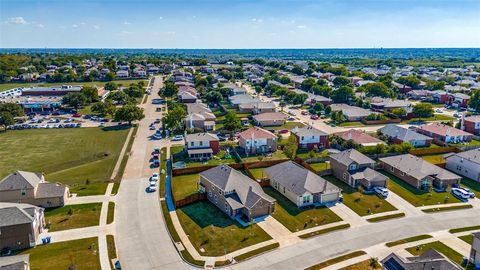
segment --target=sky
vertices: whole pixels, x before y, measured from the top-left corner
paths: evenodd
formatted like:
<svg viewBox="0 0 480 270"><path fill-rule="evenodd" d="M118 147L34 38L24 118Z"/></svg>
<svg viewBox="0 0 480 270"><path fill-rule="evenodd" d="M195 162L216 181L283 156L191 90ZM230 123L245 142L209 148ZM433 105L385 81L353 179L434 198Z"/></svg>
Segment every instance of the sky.
<svg viewBox="0 0 480 270"><path fill-rule="evenodd" d="M0 48L7 48L373 48L480 47L480 0L289 0L168 0L140 0L136 1L116 0L0 0Z"/></svg>

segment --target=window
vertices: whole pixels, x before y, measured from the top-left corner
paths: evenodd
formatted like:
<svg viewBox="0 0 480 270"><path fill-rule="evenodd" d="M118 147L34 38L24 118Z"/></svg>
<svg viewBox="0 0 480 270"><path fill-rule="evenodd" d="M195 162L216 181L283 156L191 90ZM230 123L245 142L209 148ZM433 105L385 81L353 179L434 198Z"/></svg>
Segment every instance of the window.
<svg viewBox="0 0 480 270"><path fill-rule="evenodd" d="M199 146L203 146L203 141L200 141L199 144Z"/></svg>
<svg viewBox="0 0 480 270"><path fill-rule="evenodd" d="M310 196L306 195L307 196L303 196L303 204L309 203L310 201Z"/></svg>
<svg viewBox="0 0 480 270"><path fill-rule="evenodd" d="M209 197L212 197L212 191L209 191L208 193Z"/></svg>
<svg viewBox="0 0 480 270"><path fill-rule="evenodd" d="M347 176L347 173L343 173L343 179L345 180Z"/></svg>
<svg viewBox="0 0 480 270"><path fill-rule="evenodd" d="M26 190L24 189L21 190L21 195L24 196L26 195Z"/></svg>
<svg viewBox="0 0 480 270"><path fill-rule="evenodd" d="M391 172L394 172L394 167L392 165L390 168Z"/></svg>
<svg viewBox="0 0 480 270"><path fill-rule="evenodd" d="M402 171L400 171L400 175L403 176L406 174Z"/></svg>
<svg viewBox="0 0 480 270"><path fill-rule="evenodd" d="M215 203L219 202L218 201L218 197L215 193L214 198Z"/></svg>
<svg viewBox="0 0 480 270"><path fill-rule="evenodd" d="M227 203L225 201L225 211L229 212L227 211L229 211L229 207Z"/></svg>
<svg viewBox="0 0 480 270"><path fill-rule="evenodd" d="M301 136L301 140L303 141L304 140L304 136Z"/></svg>
<svg viewBox="0 0 480 270"><path fill-rule="evenodd" d="M189 144L193 147L194 146L194 142L192 142Z"/></svg>

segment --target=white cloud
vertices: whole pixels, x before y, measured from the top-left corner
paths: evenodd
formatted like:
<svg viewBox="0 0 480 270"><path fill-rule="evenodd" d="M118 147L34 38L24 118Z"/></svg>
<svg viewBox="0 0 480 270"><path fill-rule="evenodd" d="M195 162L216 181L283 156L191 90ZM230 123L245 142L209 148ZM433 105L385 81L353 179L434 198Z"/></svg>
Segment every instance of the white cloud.
<svg viewBox="0 0 480 270"><path fill-rule="evenodd" d="M173 31L169 31L167 32L166 33L166 34L170 35L174 35L177 33Z"/></svg>
<svg viewBox="0 0 480 270"><path fill-rule="evenodd" d="M252 18L251 21L254 22L261 23L264 21L262 19L254 18Z"/></svg>
<svg viewBox="0 0 480 270"><path fill-rule="evenodd" d="M73 28L77 28L80 27L76 24L73 24L72 26Z"/></svg>
<svg viewBox="0 0 480 270"><path fill-rule="evenodd" d="M39 23L35 25L39 28L43 28L46 26L40 23Z"/></svg>
<svg viewBox="0 0 480 270"><path fill-rule="evenodd" d="M133 23L126 21L122 23L125 25L130 25Z"/></svg>
<svg viewBox="0 0 480 270"><path fill-rule="evenodd" d="M14 24L21 25L19 24L23 25L28 24L26 20L22 17L10 17L10 19L9 17L5 23L10 24Z"/></svg>
<svg viewBox="0 0 480 270"><path fill-rule="evenodd" d="M305 29L308 27L305 25L298 25L297 28L300 29Z"/></svg>
<svg viewBox="0 0 480 270"><path fill-rule="evenodd" d="M161 15L159 18L159 20L163 20L164 19Z"/></svg>
<svg viewBox="0 0 480 270"><path fill-rule="evenodd" d="M93 25L93 28L98 30L99 28L100 30L100 26L98 25Z"/></svg>

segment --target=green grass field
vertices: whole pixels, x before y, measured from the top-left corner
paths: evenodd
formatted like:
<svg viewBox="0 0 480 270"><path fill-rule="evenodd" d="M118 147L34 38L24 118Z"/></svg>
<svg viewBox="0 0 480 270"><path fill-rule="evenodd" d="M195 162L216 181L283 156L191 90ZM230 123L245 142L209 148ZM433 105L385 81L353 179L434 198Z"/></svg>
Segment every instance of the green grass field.
<svg viewBox="0 0 480 270"><path fill-rule="evenodd" d="M380 172L391 179L388 180L388 188L393 192L401 197L416 207L421 206L440 204L456 203L461 202L448 192L439 193L434 191L430 192L425 192L415 188L398 178L384 171Z"/></svg>
<svg viewBox="0 0 480 270"><path fill-rule="evenodd" d="M337 179L333 176L324 176L325 179L342 189L343 199L343 203L354 211L361 216L397 210L396 208L389 203L383 199L374 194L363 194L349 186L343 182Z"/></svg>
<svg viewBox="0 0 480 270"><path fill-rule="evenodd" d="M175 146L171 148L171 153L173 156L173 163L180 162L185 162L185 167L187 168L203 166L208 165L216 165L236 163L232 155L227 156L226 151L222 149L215 155L209 160L205 161L193 161L189 159L187 154L182 152L184 148L183 146Z"/></svg>
<svg viewBox="0 0 480 270"><path fill-rule="evenodd" d="M184 175L176 176L172 177L172 189L173 195L175 200L180 200L185 198L198 192L198 185L197 183L199 179L200 178L198 174L188 174Z"/></svg>
<svg viewBox="0 0 480 270"><path fill-rule="evenodd" d="M292 232L299 231L310 228L335 222L341 221L342 219L329 209L325 207L320 207L304 209L299 208L284 196L271 187L264 188L264 190L267 194L276 199L275 211L271 215Z"/></svg>
<svg viewBox="0 0 480 270"><path fill-rule="evenodd" d="M246 155L240 154L240 156L242 160L242 162L246 163L247 162L256 162L262 160L262 161L269 160L287 159L286 155L281 150L277 150L269 155L251 155L247 157Z"/></svg>
<svg viewBox="0 0 480 270"><path fill-rule="evenodd" d="M77 240L55 243L44 245L40 245L30 249L25 250L20 254L30 254L30 269L35 270L67 269L72 265L76 267L72 269L101 269L98 251L98 240L95 236L94 238L88 238Z"/></svg>
<svg viewBox="0 0 480 270"><path fill-rule="evenodd" d="M241 227L239 223L231 219L210 202L206 201L202 201L181 208L177 210L177 215L184 230L194 247L198 250L201 255L208 256L222 256L233 251L272 239L269 235L261 229L258 225L254 224L247 227Z"/></svg>
<svg viewBox="0 0 480 270"><path fill-rule="evenodd" d="M253 168L255 169L249 169L249 170L254 177L259 180L267 177L267 174L263 172L264 171L262 170L266 168Z"/></svg>
<svg viewBox="0 0 480 270"><path fill-rule="evenodd" d="M443 154L438 154L440 155L431 155L421 156L422 159L436 165L439 164L444 164L446 162L444 156L443 158Z"/></svg>
<svg viewBox="0 0 480 270"><path fill-rule="evenodd" d="M473 235L471 234L467 234L469 235L466 235L458 237L459 238L469 244L472 245L473 241Z"/></svg>
<svg viewBox="0 0 480 270"><path fill-rule="evenodd" d="M330 169L330 163L324 162L320 162L322 163L310 163L309 165L317 172L323 171L329 169Z"/></svg>
<svg viewBox="0 0 480 270"><path fill-rule="evenodd" d="M293 121L291 122L287 122L284 124L280 126L265 127L265 129L270 130L274 130L276 131L283 130L285 129L290 131L296 127L297 127L301 128L305 126L305 124L298 122Z"/></svg>
<svg viewBox="0 0 480 270"><path fill-rule="evenodd" d="M80 128L76 129L43 129L11 131L0 133L0 179L16 170L21 170L46 173L46 181L65 183L70 186L71 193L76 193L80 196L89 195L99 195L105 193L106 187L118 158L128 133L128 129L104 131L100 128Z"/></svg>
<svg viewBox="0 0 480 270"><path fill-rule="evenodd" d="M23 87L38 86L36 87L47 86L53 86L70 85L74 85L93 86L102 87L104 86L106 82L95 81L93 82L76 82L54 83L10 83L0 84L0 91L9 90L14 88ZM113 82L122 86L128 86L132 83L137 83L141 81L145 81L147 84L147 80L139 79L135 79L137 80L114 80Z"/></svg>
<svg viewBox="0 0 480 270"><path fill-rule="evenodd" d="M89 203L91 204L68 205L63 207L50 209L45 209L44 215L46 223L49 228L49 231L56 231L72 229L99 225L100 214L102 205L101 203Z"/></svg>

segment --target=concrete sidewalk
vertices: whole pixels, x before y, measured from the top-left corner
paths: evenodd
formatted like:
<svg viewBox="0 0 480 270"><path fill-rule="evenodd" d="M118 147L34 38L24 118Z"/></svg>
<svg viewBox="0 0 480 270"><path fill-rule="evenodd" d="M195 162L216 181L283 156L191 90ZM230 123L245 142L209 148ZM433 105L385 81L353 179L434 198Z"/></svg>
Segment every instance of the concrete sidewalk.
<svg viewBox="0 0 480 270"><path fill-rule="evenodd" d="M389 192L389 194L385 201L389 202L392 205L399 210L400 210L406 214L406 216L418 216L424 214L421 210L411 204L395 193L393 192Z"/></svg>
<svg viewBox="0 0 480 270"><path fill-rule="evenodd" d="M351 227L357 227L368 224L368 222L348 207L342 203L339 203L334 206L329 208L331 210L343 220L351 225Z"/></svg>
<svg viewBox="0 0 480 270"><path fill-rule="evenodd" d="M260 227L276 241L280 244L281 247L292 245L302 240L299 238L274 218L271 216L269 216L256 224Z"/></svg>

